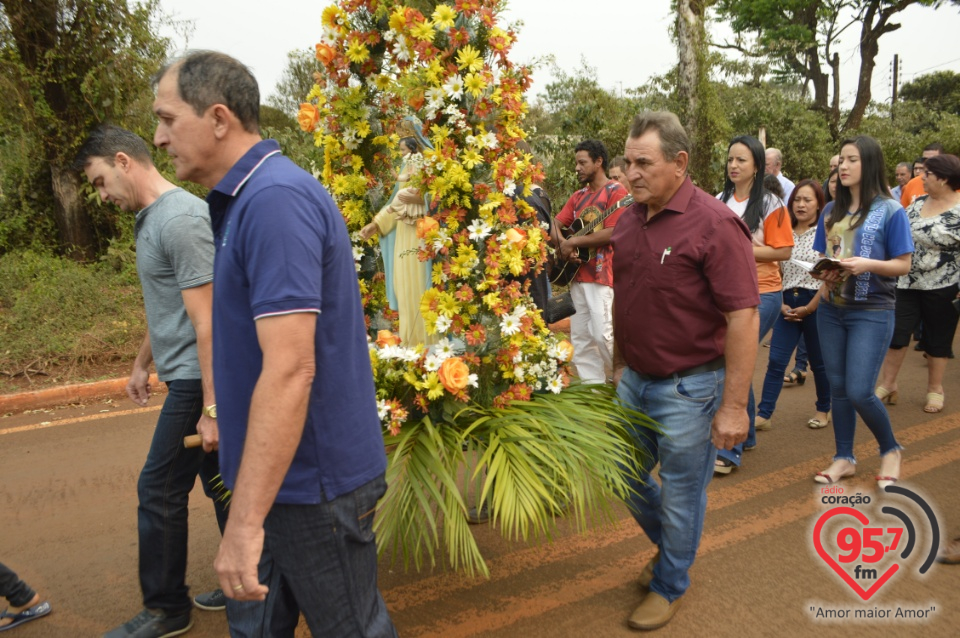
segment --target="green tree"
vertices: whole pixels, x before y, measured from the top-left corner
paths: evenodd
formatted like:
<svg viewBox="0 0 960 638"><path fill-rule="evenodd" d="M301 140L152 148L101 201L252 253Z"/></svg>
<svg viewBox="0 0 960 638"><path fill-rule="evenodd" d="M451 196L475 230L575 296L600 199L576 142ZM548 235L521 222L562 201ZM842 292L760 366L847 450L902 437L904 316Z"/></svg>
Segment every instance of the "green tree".
<svg viewBox="0 0 960 638"><path fill-rule="evenodd" d="M718 0L717 15L729 22L736 35L734 42L719 44L721 48L736 50L748 56L769 59L775 64L775 75L796 77L813 87L813 108L827 116L833 138L838 139L842 131L858 128L872 100L872 78L881 37L902 27L895 20L899 12L914 4L935 8L945 4L947 0ZM840 58L836 51L838 40L848 30L856 30L859 25L859 68L856 95L853 105L842 124L840 102Z"/></svg>
<svg viewBox="0 0 960 638"><path fill-rule="evenodd" d="M269 105L291 116L296 116L301 103L305 101L308 94L318 81L317 74L319 65L312 51L304 49L291 51L287 54L288 62L272 94L268 100Z"/></svg>
<svg viewBox="0 0 960 638"><path fill-rule="evenodd" d="M149 0L129 6L125 0L0 0L0 131L2 159L0 163L0 231L0 251L26 244L53 247L78 260L90 260L103 250L117 231L117 214L113 207L99 207L84 189L79 176L68 167L79 145L93 125L109 120L149 137L152 133L150 77L167 55L168 41L157 36L159 0ZM55 229L55 239L43 235Z"/></svg>
<svg viewBox="0 0 960 638"><path fill-rule="evenodd" d="M920 76L903 85L900 94L901 99L915 101L934 111L950 113L960 116L960 73L947 70Z"/></svg>
<svg viewBox="0 0 960 638"><path fill-rule="evenodd" d="M554 80L545 87L544 93L538 95L539 101L534 105L529 122L536 131L531 143L545 167L547 184L553 201L562 203L574 191L579 188L573 169L574 161L574 149L579 142L586 139L597 139L603 142L611 158L622 154L625 140L633 117L641 110L642 102L635 92L628 92L628 96L623 97L600 87L596 79L596 70L584 62L571 75L554 66L553 71Z"/></svg>

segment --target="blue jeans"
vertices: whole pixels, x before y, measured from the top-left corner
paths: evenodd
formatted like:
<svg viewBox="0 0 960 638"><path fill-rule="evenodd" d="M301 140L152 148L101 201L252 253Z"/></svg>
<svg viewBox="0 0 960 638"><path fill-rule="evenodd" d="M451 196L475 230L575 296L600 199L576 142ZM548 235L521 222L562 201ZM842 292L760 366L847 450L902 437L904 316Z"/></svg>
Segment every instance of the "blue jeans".
<svg viewBox="0 0 960 638"><path fill-rule="evenodd" d="M808 356L815 382L817 395L816 410L825 413L830 411L830 388L822 357L816 315L808 315L800 322L787 321L781 313L774 324L768 366L764 381L761 400L758 410L759 416L769 419L773 415L779 395L783 386L783 379L792 352L797 345L805 341L809 345ZM784 294L784 303L792 308L807 306L819 291L806 289L793 289ZM799 349L796 360L800 361Z"/></svg>
<svg viewBox="0 0 960 638"><path fill-rule="evenodd" d="M805 339L802 333L801 334L796 350L794 369L806 372L808 368L808 364L809 358Z"/></svg>
<svg viewBox="0 0 960 638"><path fill-rule="evenodd" d="M759 320L759 341L761 342L767 333L772 329L777 318L780 314L782 302L782 291L766 293L760 294L760 304L758 308ZM756 409L755 395L751 384L748 399L747 409L749 420L749 427L748 436L745 442L736 446L730 450L718 450L718 456L731 462L739 467L741 463L741 458L744 447L751 448L756 446L756 431L755 427Z"/></svg>
<svg viewBox="0 0 960 638"><path fill-rule="evenodd" d="M183 445L184 436L196 434L196 425L201 415L203 404L202 384L199 379L167 381L168 393L159 416L150 449L138 482L139 575L145 608L163 610L173 615L178 615L191 611L192 605L185 579L188 543L188 499L199 473L205 493L213 498L210 481L220 473L217 454L207 454L200 448L187 449ZM214 498L214 505L221 528L227 518L223 503Z"/></svg>
<svg viewBox="0 0 960 638"><path fill-rule="evenodd" d="M272 557L269 577L265 582L269 588L266 602L271 625L271 636L293 636L301 611L313 636L335 636L339 638L395 638L397 634L377 587L377 553L373 524L376 504L387 488L382 476L349 493L316 505L274 504L265 521L265 548Z"/></svg>
<svg viewBox="0 0 960 638"><path fill-rule="evenodd" d="M629 509L648 537L661 551L650 588L671 602L682 596L690 585L688 572L694 561L702 533L707 500L706 489L712 477L716 450L711 441L712 420L722 397L725 374L722 370L660 381L645 381L632 369L626 368L616 391L623 402L643 412L660 424L663 432L630 425L635 443L649 453L642 467L636 469L642 482L628 478L632 492L627 502ZM660 463L660 485L652 478L651 471Z"/></svg>
<svg viewBox="0 0 960 638"><path fill-rule="evenodd" d="M889 416L882 403L874 394L877 379L894 327L894 310L868 310L838 306L822 301L817 312L821 348L833 397L833 417L836 446L835 460L844 459L856 463L853 450L856 419L858 413L878 442L881 455L900 448L893 433Z"/></svg>

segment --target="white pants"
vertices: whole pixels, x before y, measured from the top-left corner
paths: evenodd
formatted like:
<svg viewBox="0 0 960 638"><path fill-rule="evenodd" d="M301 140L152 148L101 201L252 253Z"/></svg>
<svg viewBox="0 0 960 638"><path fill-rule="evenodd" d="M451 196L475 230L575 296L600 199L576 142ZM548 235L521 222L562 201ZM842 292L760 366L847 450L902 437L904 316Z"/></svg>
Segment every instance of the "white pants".
<svg viewBox="0 0 960 638"><path fill-rule="evenodd" d="M576 312L571 318L570 336L574 351L572 360L578 375L584 383L603 383L612 378L613 340L612 309L614 294L612 287L594 283L573 282L570 288L571 296Z"/></svg>

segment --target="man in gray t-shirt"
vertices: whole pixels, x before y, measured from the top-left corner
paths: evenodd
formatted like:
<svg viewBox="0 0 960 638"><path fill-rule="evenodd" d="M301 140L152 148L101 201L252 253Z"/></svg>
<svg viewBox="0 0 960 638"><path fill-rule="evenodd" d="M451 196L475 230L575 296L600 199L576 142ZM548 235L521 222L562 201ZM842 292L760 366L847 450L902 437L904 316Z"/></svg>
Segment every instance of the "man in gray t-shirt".
<svg viewBox="0 0 960 638"><path fill-rule="evenodd" d="M163 405L150 449L138 483L139 568L144 611L106 635L145 638L185 632L192 625L191 614L192 605L185 579L187 556L187 500L199 473L205 490L211 490L211 480L219 474L216 451L218 440L212 367L212 287L214 248L207 203L170 183L156 170L144 141L135 134L115 126L101 126L92 133L81 150L74 165L85 173L104 201L113 203L126 211L136 211L137 270L142 286L149 333L143 340L126 389L133 402L145 406L150 396L149 369L153 361L160 379L167 384L169 391ZM184 449L184 437L200 433L204 448ZM221 502L213 499L221 532L227 518Z"/></svg>

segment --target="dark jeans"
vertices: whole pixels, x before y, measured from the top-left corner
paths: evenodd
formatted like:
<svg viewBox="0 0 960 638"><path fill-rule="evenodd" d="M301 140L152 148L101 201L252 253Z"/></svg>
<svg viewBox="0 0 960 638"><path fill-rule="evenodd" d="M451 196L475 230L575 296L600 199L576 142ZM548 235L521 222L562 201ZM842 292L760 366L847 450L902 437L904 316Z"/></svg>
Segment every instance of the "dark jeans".
<svg viewBox="0 0 960 638"><path fill-rule="evenodd" d="M908 346L913 332L923 326L922 342L924 351L931 357L946 358L952 354L952 344L960 317L952 302L957 298L958 285L954 284L945 288L930 290L896 289L895 326L890 348L899 349Z"/></svg>
<svg viewBox="0 0 960 638"><path fill-rule="evenodd" d="M173 615L183 614L193 608L185 581L188 541L188 498L199 474L205 493L213 498L210 481L220 473L217 454L207 454L200 448L187 449L183 445L184 436L196 434L196 425L201 415L203 404L201 380L174 380L167 383L169 391L159 416L150 449L138 483L139 568L144 608L161 609ZM226 521L226 513L222 501L213 500L221 532Z"/></svg>
<svg viewBox="0 0 960 638"><path fill-rule="evenodd" d="M386 490L385 479L381 476L349 493L316 505L274 504L265 521L265 549L272 558L269 579L265 581L269 588L266 603L271 624L270 635L292 637L302 611L313 636L335 636L339 638L395 638L397 634L377 587L377 549L372 525L377 502ZM261 578L265 567L261 561Z"/></svg>
<svg viewBox="0 0 960 638"><path fill-rule="evenodd" d="M10 606L17 607L22 607L32 600L36 593L10 569L2 563L0 563L0 597L5 597L8 601Z"/></svg>
<svg viewBox="0 0 960 638"><path fill-rule="evenodd" d="M807 372L808 364L809 359L805 340L802 333L796 348L796 352L794 370L798 370L802 372Z"/></svg>
<svg viewBox="0 0 960 638"><path fill-rule="evenodd" d="M787 321L781 312L774 325L768 365L764 381L762 395L758 410L759 416L769 419L773 413L782 388L784 375L792 352L797 345L805 340L809 347L808 352L810 366L814 376L817 397L816 406L817 411L826 413L830 411L830 388L821 352L816 315L809 315L800 322ZM799 289L793 289L784 292L783 303L793 308L807 306L817 294L817 290Z"/></svg>

